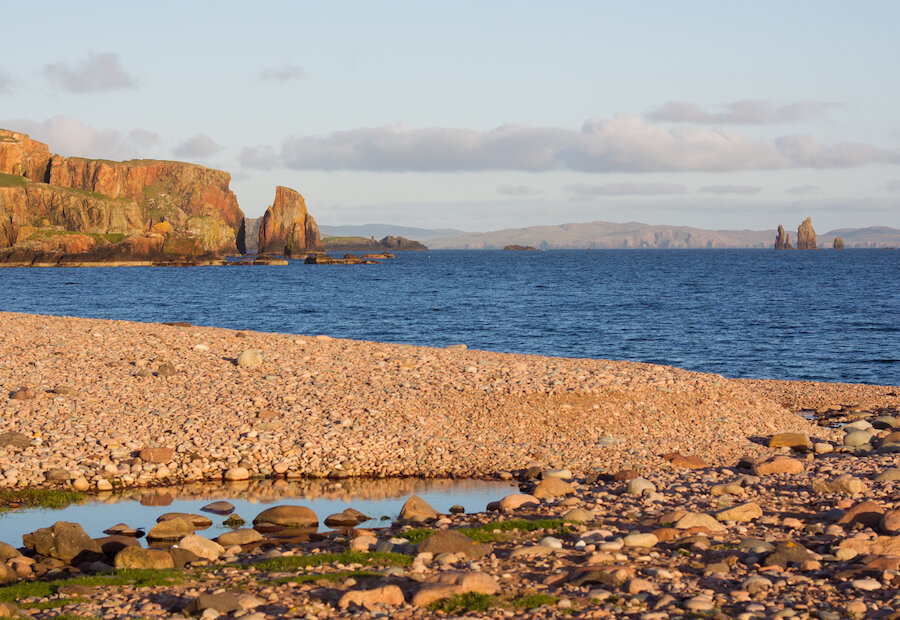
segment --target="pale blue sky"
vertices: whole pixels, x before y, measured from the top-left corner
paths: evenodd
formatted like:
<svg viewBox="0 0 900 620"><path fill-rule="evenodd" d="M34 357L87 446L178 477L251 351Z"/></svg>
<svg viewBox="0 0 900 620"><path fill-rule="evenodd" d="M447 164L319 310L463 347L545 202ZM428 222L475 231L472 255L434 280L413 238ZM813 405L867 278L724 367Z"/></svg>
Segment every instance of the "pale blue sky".
<svg viewBox="0 0 900 620"><path fill-rule="evenodd" d="M309 2L157 2L139 5L120 1L8 6L0 50L0 126L30 133L61 154L111 158L154 157L187 160L229 170L242 208L250 217L262 214L279 183L301 191L321 224L389 223L474 230L599 220L693 225L708 228L792 228L809 215L819 231L881 224L900 227L900 89L894 75L900 60L900 4L893 2Z"/></svg>

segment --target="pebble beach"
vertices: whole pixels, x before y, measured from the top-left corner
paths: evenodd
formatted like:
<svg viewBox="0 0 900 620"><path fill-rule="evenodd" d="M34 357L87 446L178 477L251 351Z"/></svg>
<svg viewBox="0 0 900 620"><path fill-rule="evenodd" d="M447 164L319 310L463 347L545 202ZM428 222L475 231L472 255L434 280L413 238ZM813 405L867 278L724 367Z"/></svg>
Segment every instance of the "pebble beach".
<svg viewBox="0 0 900 620"><path fill-rule="evenodd" d="M443 349L202 327L0 313L0 489L58 488L96 494L209 481L327 478L491 478L520 481L520 492L482 513L413 517L381 529L347 528L320 535L218 544L214 555L185 563L180 583L153 587L89 585L66 612L97 617L167 617L193 611L208 617L438 617L464 613L485 617L863 617L896 617L900 562L900 433L900 387L736 379L659 365L606 360L556 358L469 350L462 344ZM114 555L73 566L24 548L5 557L7 581L72 577L121 567ZM484 609L454 609L438 603L465 595L487 597ZM39 618L59 612L31 606L61 596L57 593L6 611ZM454 532L479 532L477 552L452 540ZM301 564L274 560L334 553L332 562ZM196 601L222 592L231 596L227 610ZM521 521L539 524L494 528L490 524ZM366 556L349 563L341 554L352 550Z"/></svg>

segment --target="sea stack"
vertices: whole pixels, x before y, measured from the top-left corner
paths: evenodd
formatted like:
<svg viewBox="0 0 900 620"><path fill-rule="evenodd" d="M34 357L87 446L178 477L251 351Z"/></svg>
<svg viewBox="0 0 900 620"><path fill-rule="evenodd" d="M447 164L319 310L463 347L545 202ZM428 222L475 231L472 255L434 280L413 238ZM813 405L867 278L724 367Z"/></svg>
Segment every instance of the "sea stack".
<svg viewBox="0 0 900 620"><path fill-rule="evenodd" d="M842 238L840 237L836 237L833 241L833 249L838 250L843 250L844 248L844 242Z"/></svg>
<svg viewBox="0 0 900 620"><path fill-rule="evenodd" d="M778 250L793 249L790 241L790 237L789 233L787 233L782 225L779 225L777 234L775 242L775 249Z"/></svg>
<svg viewBox="0 0 900 620"><path fill-rule="evenodd" d="M813 228L810 217L807 217L798 228L797 245L797 249L806 250L817 249L816 233Z"/></svg>
<svg viewBox="0 0 900 620"><path fill-rule="evenodd" d="M259 225L258 250L260 254L282 254L288 257L300 257L312 252L321 252L325 251L316 222L308 212L302 195L295 190L278 185L274 202L266 211Z"/></svg>

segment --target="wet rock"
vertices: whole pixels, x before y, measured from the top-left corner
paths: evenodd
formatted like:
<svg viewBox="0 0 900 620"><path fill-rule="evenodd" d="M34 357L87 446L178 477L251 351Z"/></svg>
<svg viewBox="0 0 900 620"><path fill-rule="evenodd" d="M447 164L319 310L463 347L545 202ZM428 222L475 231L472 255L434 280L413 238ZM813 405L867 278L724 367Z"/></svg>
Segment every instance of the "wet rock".
<svg viewBox="0 0 900 620"><path fill-rule="evenodd" d="M458 594L475 593L491 595L496 593L500 590L500 586L492 576L486 573L478 571L474 572L468 572L446 571L433 576L428 579L414 596L411 602L416 606L426 606L443 598L447 598Z"/></svg>
<svg viewBox="0 0 900 620"><path fill-rule="evenodd" d="M212 521L207 517L198 514L178 512L168 512L170 513L165 513L157 518L157 523L173 519L180 518L184 519L190 522L195 529L205 529L212 526Z"/></svg>
<svg viewBox="0 0 900 620"><path fill-rule="evenodd" d="M326 526L334 528L351 528L370 519L359 511L352 508L348 508L340 513L329 515L324 522Z"/></svg>
<svg viewBox="0 0 900 620"><path fill-rule="evenodd" d="M312 510L303 506L283 505L270 508L263 511L254 518L253 523L255 525L263 523L268 523L286 527L311 528L318 526L318 518Z"/></svg>
<svg viewBox="0 0 900 620"><path fill-rule="evenodd" d="M171 569L175 567L172 557L166 551L154 549L146 549L136 546L126 546L116 554L114 564L117 569L156 569L160 570Z"/></svg>
<svg viewBox="0 0 900 620"><path fill-rule="evenodd" d="M413 495L406 501L401 509L398 519L401 522L406 522L414 524L421 524L430 522L436 520L440 515L437 511L421 498L417 496Z"/></svg>
<svg viewBox="0 0 900 620"><path fill-rule="evenodd" d="M491 545L474 541L464 534L454 530L438 530L432 534L418 545L418 553L431 553L436 556L442 553L464 553L468 558L476 559L490 553L492 549Z"/></svg>
<svg viewBox="0 0 900 620"><path fill-rule="evenodd" d="M227 501L215 501L199 509L202 511L220 515L227 515L233 512L235 508L233 504Z"/></svg>
<svg viewBox="0 0 900 620"><path fill-rule="evenodd" d="M394 607L405 604L405 599L403 593L398 586L391 584L383 587L366 590L352 590L347 592L342 595L338 602L338 607L342 609L352 605L362 607L370 611L383 606Z"/></svg>
<svg viewBox="0 0 900 620"><path fill-rule="evenodd" d="M124 523L119 523L105 530L104 533L113 536L128 536L136 538L142 537L144 535L141 531L131 527Z"/></svg>
<svg viewBox="0 0 900 620"><path fill-rule="evenodd" d="M76 564L87 561L93 561L101 559L103 554L100 545L90 538L79 524L63 521L59 521L47 528L41 528L32 533L23 535L23 543L25 547L32 550L39 555L54 558L64 562Z"/></svg>

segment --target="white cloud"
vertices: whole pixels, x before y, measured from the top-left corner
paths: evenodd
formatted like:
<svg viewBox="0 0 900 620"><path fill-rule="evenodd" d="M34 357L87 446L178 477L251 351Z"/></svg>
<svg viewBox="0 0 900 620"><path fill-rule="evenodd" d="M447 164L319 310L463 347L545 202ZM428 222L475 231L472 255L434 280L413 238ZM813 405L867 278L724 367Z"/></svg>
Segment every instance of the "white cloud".
<svg viewBox="0 0 900 620"><path fill-rule="evenodd" d="M148 156L147 149L157 146L160 141L158 134L142 129L135 129L125 133L115 129L97 130L68 117L58 116L42 121L28 119L0 120L0 126L27 134L37 140L48 144L50 151L68 156L114 159L143 158Z"/></svg>
<svg viewBox="0 0 900 620"><path fill-rule="evenodd" d="M211 157L217 154L221 151L222 147L211 138L204 134L197 134L183 142L174 149L174 153L177 157L202 159Z"/></svg>
<svg viewBox="0 0 900 620"><path fill-rule="evenodd" d="M818 193L821 189L819 186L806 184L808 185L803 185L792 187L786 190L785 190L787 194L796 195Z"/></svg>
<svg viewBox="0 0 900 620"><path fill-rule="evenodd" d="M900 150L886 150L858 143L824 144L804 135L786 135L773 139L752 139L741 133L729 130L688 127L667 129L632 116L618 115L610 119L590 119L579 130L508 124L486 131L452 128L412 129L402 125L395 125L337 131L323 137L305 136L288 138L282 143L277 162L267 156L261 160L268 167L280 166L301 170L349 170L411 172L452 172L493 170L611 172L731 171L806 168L848 168L873 163L900 163ZM246 165L253 166L254 154L276 152L255 147L247 152Z"/></svg>
<svg viewBox="0 0 900 620"><path fill-rule="evenodd" d="M720 195L725 195L729 194L734 195L753 195L761 192L762 188L758 186L723 184L725 185L710 185L699 188L699 191L705 193L710 193Z"/></svg>
<svg viewBox="0 0 900 620"><path fill-rule="evenodd" d="M301 66L290 64L279 69L267 68L260 72L259 77L261 80L282 82L306 78L307 74Z"/></svg>
<svg viewBox="0 0 900 620"><path fill-rule="evenodd" d="M723 105L721 110L716 112L708 112L696 103L669 101L646 115L649 120L660 122L683 123L757 125L790 123L825 117L829 111L841 105L837 103L804 101L781 105L765 101L745 99Z"/></svg>
<svg viewBox="0 0 900 620"><path fill-rule="evenodd" d="M654 182L618 182L599 185L591 184L576 184L565 186L564 190L573 194L577 198L586 198L598 196L651 196L688 194L688 188L678 183Z"/></svg>
<svg viewBox="0 0 900 620"><path fill-rule="evenodd" d="M886 183L886 189L893 193L900 193L900 180L893 180L895 181L890 181Z"/></svg>
<svg viewBox="0 0 900 620"><path fill-rule="evenodd" d="M91 54L77 63L70 64L62 61L46 65L43 69L43 73L53 85L62 90L79 94L111 91L116 90L135 88L137 84L136 80L122 68L118 55L111 53Z"/></svg>
<svg viewBox="0 0 900 620"><path fill-rule="evenodd" d="M497 193L501 195L512 196L536 196L544 193L543 190L523 185L511 186L513 185L503 185L498 187L497 188Z"/></svg>

